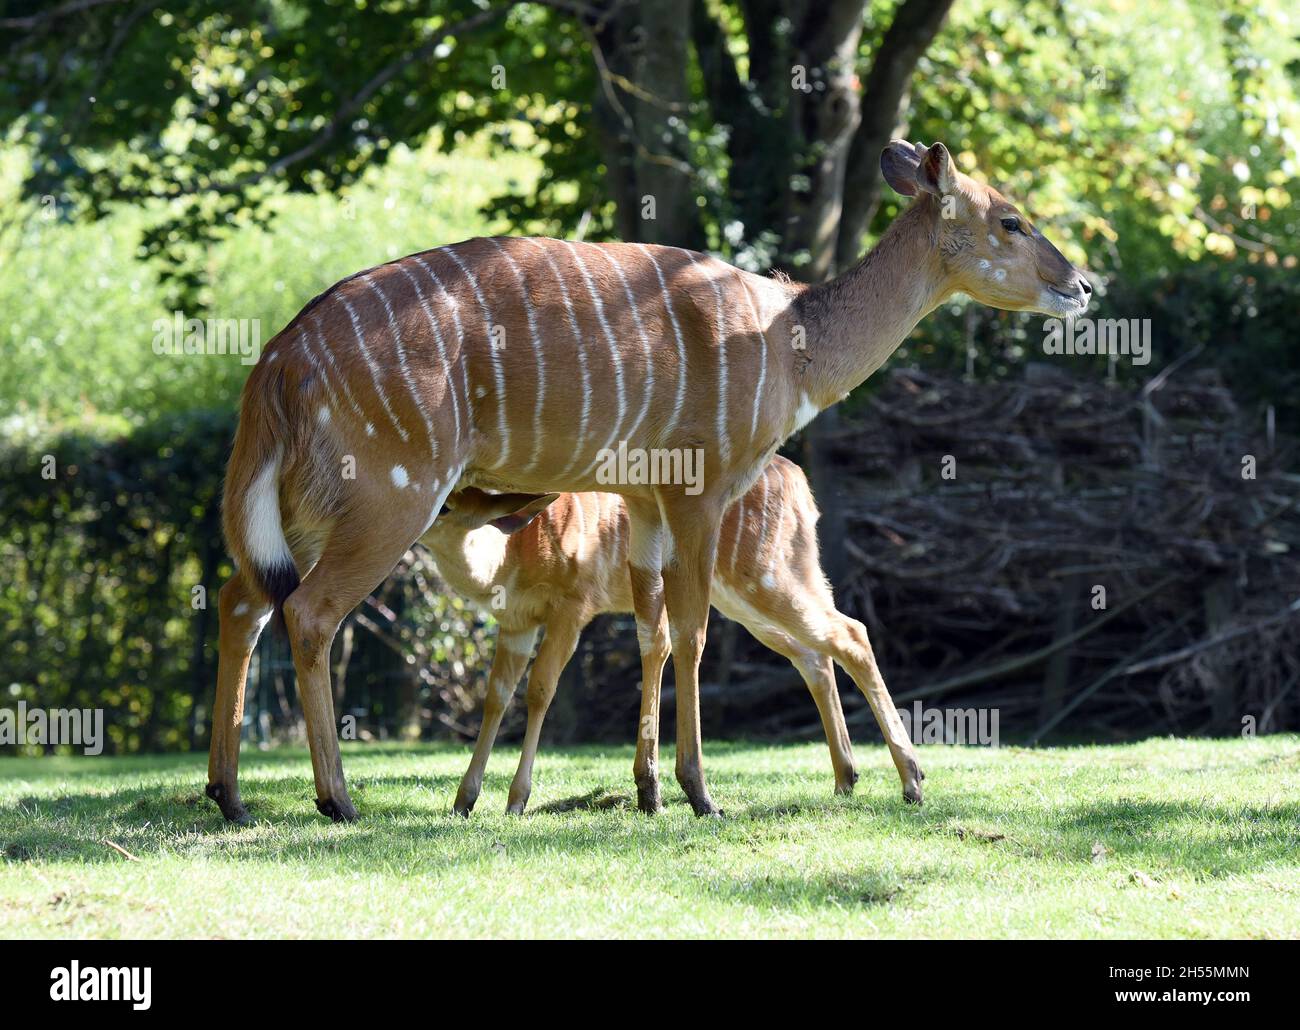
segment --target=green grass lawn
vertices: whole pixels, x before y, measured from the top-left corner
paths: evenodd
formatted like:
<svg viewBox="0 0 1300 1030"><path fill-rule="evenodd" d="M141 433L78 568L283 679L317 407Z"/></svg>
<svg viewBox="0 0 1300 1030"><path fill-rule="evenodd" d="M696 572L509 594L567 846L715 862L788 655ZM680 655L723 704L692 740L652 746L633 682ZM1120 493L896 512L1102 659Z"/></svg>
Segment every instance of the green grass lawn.
<svg viewBox="0 0 1300 1030"><path fill-rule="evenodd" d="M204 757L0 759L0 936L116 937L485 936L1296 937L1300 929L1300 739L1293 735L1242 741L1155 740L1131 746L993 750L922 747L928 796L924 808L905 807L884 748L858 745L861 779L854 797L834 798L825 747L709 743L705 755L714 796L727 812L722 820L696 820L673 783L665 782L665 813L647 819L632 806L631 748L594 747L542 750L529 816L511 819L502 813L516 751L498 748L473 818L457 820L449 810L469 750L451 746L354 746L344 760L363 819L352 825L332 825L314 812L308 759L302 751L246 752L243 795L256 822L245 828L228 827L204 796ZM135 862L102 843L107 839L139 858Z"/></svg>

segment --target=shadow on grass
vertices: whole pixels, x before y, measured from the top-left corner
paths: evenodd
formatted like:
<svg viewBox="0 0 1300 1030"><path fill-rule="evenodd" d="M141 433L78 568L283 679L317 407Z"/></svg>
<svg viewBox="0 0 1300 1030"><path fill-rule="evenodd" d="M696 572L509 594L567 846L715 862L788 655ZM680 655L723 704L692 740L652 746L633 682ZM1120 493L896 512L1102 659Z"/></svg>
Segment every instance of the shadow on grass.
<svg viewBox="0 0 1300 1030"><path fill-rule="evenodd" d="M1106 797L1052 804L1017 796L957 790L933 791L922 808L903 805L894 780L883 773L850 797L833 797L828 781L768 770L714 777L733 796L766 791L767 800L756 804L724 803L725 819L682 822L680 793L665 779L664 796L670 812L657 820L638 813L630 794L606 786L536 806L525 819L502 822L495 812L480 812L468 822L450 814L450 798L460 775L434 772L368 773L372 760L396 756L412 761L452 753L448 747L419 749L394 744L347 752L353 797L364 816L357 825L335 827L316 813L307 756L300 751L251 754L242 794L256 822L248 828L231 827L203 794L203 769L194 756L111 760L93 767L106 786L96 791L70 774L60 795L26 797L0 808L0 865L33 862L111 863L127 860L104 843L108 839L142 858L164 854L245 862L310 862L328 869L390 873L394 867L488 862L503 849L516 856L545 852L589 853L639 865L647 843L682 855L746 840L837 833L851 846L854 836L898 843L901 867L919 845L991 850L1013 858L1085 866L1100 859L1109 864L1208 879L1252 872L1274 863L1294 862L1300 847L1300 804L1199 803ZM700 892L774 908L819 904L878 905L906 899L908 890L940 874L885 865L844 874L749 877L723 874L693 880ZM172 781L114 787L111 779L140 772L165 780L180 769L192 787ZM509 776L488 776L487 790L503 805ZM569 751L579 766L611 748ZM743 750L736 745L713 748L721 754Z"/></svg>
<svg viewBox="0 0 1300 1030"><path fill-rule="evenodd" d="M901 872L894 868L866 867L858 870L808 876L795 873L779 876L713 878L705 882L706 894L747 904L777 909L869 908L905 903L908 891L942 877L930 868Z"/></svg>

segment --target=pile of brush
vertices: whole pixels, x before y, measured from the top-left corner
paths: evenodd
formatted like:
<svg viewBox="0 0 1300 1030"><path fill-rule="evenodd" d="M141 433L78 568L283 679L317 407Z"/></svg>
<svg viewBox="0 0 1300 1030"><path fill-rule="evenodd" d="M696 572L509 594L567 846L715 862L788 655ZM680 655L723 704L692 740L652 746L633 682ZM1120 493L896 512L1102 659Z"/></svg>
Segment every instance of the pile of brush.
<svg viewBox="0 0 1300 1030"><path fill-rule="evenodd" d="M1081 381L1035 365L1021 382L972 383L907 371L891 372L863 411L823 441L816 458L838 478L838 496L825 497L822 549L834 571L840 608L867 624L888 683L900 707L997 708L1001 733L1025 740L1056 734L1114 737L1163 732L1239 734L1300 727L1300 477L1287 471L1295 455L1289 443L1275 440L1265 420L1242 414L1213 373L1159 375L1141 389ZM725 727L767 735L817 733L816 719L790 672L756 646L737 642L731 668L721 668L716 701L726 708ZM872 723L866 705L846 694L846 712L855 728ZM758 725L747 722L746 706L763 712ZM723 687L741 686L734 704Z"/></svg>

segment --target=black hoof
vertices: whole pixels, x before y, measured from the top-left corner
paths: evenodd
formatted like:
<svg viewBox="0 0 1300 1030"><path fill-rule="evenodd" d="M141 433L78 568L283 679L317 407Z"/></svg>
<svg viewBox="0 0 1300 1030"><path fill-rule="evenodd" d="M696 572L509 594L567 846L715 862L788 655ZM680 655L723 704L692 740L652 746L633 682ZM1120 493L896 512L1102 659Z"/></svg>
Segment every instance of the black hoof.
<svg viewBox="0 0 1300 1030"><path fill-rule="evenodd" d="M453 804L453 813L466 819L474 809L478 796L470 797L462 791L457 796Z"/></svg>
<svg viewBox="0 0 1300 1030"><path fill-rule="evenodd" d="M223 815L228 821L240 825L245 825L251 820L245 807L240 803L232 802L226 789L223 784L209 784L205 789L206 795L218 805Z"/></svg>
<svg viewBox="0 0 1300 1030"><path fill-rule="evenodd" d="M662 811L662 806L659 785L657 781L646 785L638 784L637 788L638 802L638 811L648 815L653 815Z"/></svg>
<svg viewBox="0 0 1300 1030"><path fill-rule="evenodd" d="M321 800L317 798L316 805L319 812L335 822L352 822L358 818L356 811L349 806L345 808L332 799Z"/></svg>

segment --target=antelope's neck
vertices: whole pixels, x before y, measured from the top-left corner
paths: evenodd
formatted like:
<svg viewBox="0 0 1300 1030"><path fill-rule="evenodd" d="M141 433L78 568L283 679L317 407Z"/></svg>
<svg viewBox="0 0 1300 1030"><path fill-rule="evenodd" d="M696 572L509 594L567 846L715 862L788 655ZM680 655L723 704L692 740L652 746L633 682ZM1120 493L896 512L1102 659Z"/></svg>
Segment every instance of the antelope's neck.
<svg viewBox="0 0 1300 1030"><path fill-rule="evenodd" d="M797 300L797 317L805 327L812 361L808 369L809 393L820 409L834 404L876 371L901 344L918 322L952 292L936 250L938 202L924 194L895 220L879 242L859 263L839 277L807 289Z"/></svg>

